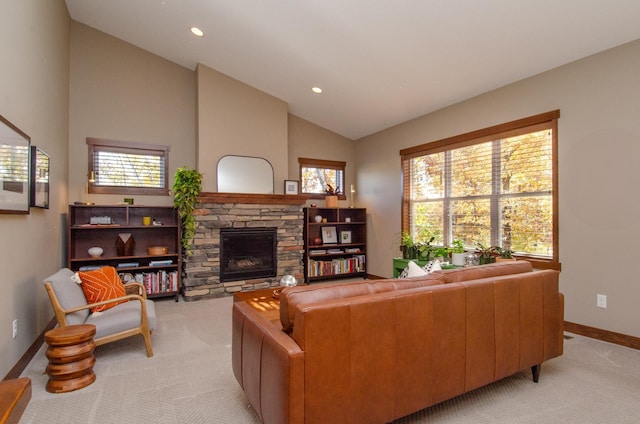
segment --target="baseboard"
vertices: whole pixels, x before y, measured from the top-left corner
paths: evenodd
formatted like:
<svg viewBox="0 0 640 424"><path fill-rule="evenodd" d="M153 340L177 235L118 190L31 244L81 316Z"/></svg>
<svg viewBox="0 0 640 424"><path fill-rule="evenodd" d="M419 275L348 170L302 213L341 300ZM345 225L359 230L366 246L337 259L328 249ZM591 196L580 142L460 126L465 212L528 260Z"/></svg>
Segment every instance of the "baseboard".
<svg viewBox="0 0 640 424"><path fill-rule="evenodd" d="M19 377L21 373L25 370L30 361L34 358L36 354L44 342L44 336L46 332L52 329L57 325L57 321L54 317L47 325L42 332L27 350L14 366L7 374L4 378L4 380L15 379Z"/></svg>
<svg viewBox="0 0 640 424"><path fill-rule="evenodd" d="M640 350L640 338L623 334L610 331L587 326L585 325L564 321L564 330L568 332L599 340L616 344Z"/></svg>

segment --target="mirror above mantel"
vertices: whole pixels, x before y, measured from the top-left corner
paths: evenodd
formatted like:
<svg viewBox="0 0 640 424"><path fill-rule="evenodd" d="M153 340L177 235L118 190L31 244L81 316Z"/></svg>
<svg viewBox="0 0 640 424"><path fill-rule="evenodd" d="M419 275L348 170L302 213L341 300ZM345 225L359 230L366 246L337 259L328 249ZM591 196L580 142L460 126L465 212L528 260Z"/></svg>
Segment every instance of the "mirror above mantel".
<svg viewBox="0 0 640 424"><path fill-rule="evenodd" d="M217 190L221 193L274 194L274 173L273 168L270 162L263 158L244 156L227 155L223 157L218 161L217 168Z"/></svg>

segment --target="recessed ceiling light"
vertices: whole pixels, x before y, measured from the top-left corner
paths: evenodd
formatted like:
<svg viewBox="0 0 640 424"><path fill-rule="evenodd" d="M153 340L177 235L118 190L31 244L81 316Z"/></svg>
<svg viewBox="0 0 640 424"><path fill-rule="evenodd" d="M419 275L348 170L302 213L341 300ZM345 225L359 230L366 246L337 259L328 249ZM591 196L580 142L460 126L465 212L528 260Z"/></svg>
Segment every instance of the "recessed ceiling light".
<svg viewBox="0 0 640 424"><path fill-rule="evenodd" d="M204 36L204 32L200 29L196 27L191 27L190 30L195 36L202 37Z"/></svg>
<svg viewBox="0 0 640 424"><path fill-rule="evenodd" d="M314 93L319 94L320 94L324 91L319 87L314 87L311 89Z"/></svg>

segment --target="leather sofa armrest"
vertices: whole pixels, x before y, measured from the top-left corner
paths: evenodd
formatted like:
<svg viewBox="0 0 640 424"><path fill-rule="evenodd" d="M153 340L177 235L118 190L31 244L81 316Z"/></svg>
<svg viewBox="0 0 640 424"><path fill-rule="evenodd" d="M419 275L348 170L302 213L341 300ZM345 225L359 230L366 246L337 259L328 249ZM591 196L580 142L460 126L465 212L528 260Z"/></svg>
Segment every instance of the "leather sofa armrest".
<svg viewBox="0 0 640 424"><path fill-rule="evenodd" d="M244 301L234 303L232 315L232 365L234 374L244 391L249 401L264 423L276 423L285 422L293 424L304 422L304 353L295 341Z"/></svg>

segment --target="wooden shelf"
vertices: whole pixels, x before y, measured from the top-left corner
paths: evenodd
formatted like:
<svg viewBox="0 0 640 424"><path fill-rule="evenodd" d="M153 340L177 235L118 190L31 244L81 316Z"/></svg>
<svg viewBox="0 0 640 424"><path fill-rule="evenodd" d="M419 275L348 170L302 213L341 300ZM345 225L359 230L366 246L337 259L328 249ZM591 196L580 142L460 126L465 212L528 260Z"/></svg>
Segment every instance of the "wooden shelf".
<svg viewBox="0 0 640 424"><path fill-rule="evenodd" d="M333 279L356 277L366 277L366 208L326 208L310 207L304 209L304 266L305 282ZM326 243L326 230L328 226L331 233L335 232L335 243ZM358 252L346 252L345 249L358 249Z"/></svg>
<svg viewBox="0 0 640 424"><path fill-rule="evenodd" d="M121 275L126 274L143 283L148 279L153 279L155 274L164 278L164 273L174 273L170 280L175 281L173 289L157 292L147 284L148 297L161 297L174 296L177 302L181 284L181 227L177 211L172 206L110 205L69 205L67 229L68 251L68 267L76 272L84 267L114 266ZM136 243L132 255L119 256L115 241L121 233L129 233ZM168 253L161 255L147 255L147 247L167 246ZM91 257L88 253L88 249L95 246L101 247L104 253L99 257ZM92 224L91 219L96 217L107 217L110 223L100 224ZM162 225L143 225L142 218L148 216ZM151 261L161 260L171 260L171 264L151 265ZM134 266L119 266L117 265L138 263Z"/></svg>

